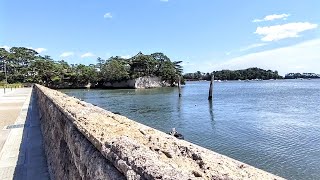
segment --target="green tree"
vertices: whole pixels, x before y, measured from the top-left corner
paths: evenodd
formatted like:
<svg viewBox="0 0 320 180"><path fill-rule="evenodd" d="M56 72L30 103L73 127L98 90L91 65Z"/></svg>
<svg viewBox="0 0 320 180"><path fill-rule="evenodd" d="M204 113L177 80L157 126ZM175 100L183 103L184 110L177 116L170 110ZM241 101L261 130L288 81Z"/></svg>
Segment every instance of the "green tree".
<svg viewBox="0 0 320 180"><path fill-rule="evenodd" d="M8 82L10 83L21 82L25 82L25 80L29 73L29 66L32 61L36 58L38 53L35 50L23 47L12 47L8 56L7 62Z"/></svg>
<svg viewBox="0 0 320 180"><path fill-rule="evenodd" d="M150 55L145 55L140 52L138 54L130 59L130 67L131 77L134 78L145 76L154 76L158 68L157 67L158 64L156 60Z"/></svg>
<svg viewBox="0 0 320 180"><path fill-rule="evenodd" d="M111 82L125 80L129 79L129 71L128 73L129 68L127 63L125 60L117 58L113 58L107 61L101 72L102 72L103 80L107 82Z"/></svg>
<svg viewBox="0 0 320 180"><path fill-rule="evenodd" d="M0 82L5 80L6 82L6 76L7 75L6 72L7 74L6 66L7 68L6 64L9 53L10 52L7 52L4 48L0 48Z"/></svg>
<svg viewBox="0 0 320 180"><path fill-rule="evenodd" d="M155 74L157 75L161 75L159 74L161 69L163 66L164 62L171 62L171 61L167 56L162 53L156 52L158 53L154 53L150 55L156 62L155 65Z"/></svg>
<svg viewBox="0 0 320 180"><path fill-rule="evenodd" d="M52 59L47 58L39 56L36 60L32 62L30 66L33 72L31 76L32 80L30 81L48 86L52 85L53 83L57 81L57 76L61 75L58 73L60 72L55 71L55 64Z"/></svg>
<svg viewBox="0 0 320 180"><path fill-rule="evenodd" d="M105 60L100 57L97 58L97 63L96 67L98 68L98 71L101 71L103 67L106 62Z"/></svg>

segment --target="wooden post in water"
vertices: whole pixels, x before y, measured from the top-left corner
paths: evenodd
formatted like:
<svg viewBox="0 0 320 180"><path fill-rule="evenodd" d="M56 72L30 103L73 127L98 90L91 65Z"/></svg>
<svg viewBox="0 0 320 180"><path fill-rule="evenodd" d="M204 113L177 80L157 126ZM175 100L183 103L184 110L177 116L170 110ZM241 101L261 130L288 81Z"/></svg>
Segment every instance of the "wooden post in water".
<svg viewBox="0 0 320 180"><path fill-rule="evenodd" d="M178 78L178 87L179 93L179 97L181 97L181 79L179 75Z"/></svg>
<svg viewBox="0 0 320 180"><path fill-rule="evenodd" d="M208 100L212 100L213 86L214 79L214 75L212 74L210 83L209 92Z"/></svg>

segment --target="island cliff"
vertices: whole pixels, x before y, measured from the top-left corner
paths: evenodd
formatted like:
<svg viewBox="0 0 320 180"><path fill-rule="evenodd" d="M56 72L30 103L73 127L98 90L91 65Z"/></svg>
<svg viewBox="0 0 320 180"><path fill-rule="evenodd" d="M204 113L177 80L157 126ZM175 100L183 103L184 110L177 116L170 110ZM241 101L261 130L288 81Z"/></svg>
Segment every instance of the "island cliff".
<svg viewBox="0 0 320 180"><path fill-rule="evenodd" d="M172 84L162 80L160 77L141 77L131 80L125 80L118 82L105 82L103 85L103 87L108 88L131 88L136 89L151 88L164 87L168 87L172 86Z"/></svg>

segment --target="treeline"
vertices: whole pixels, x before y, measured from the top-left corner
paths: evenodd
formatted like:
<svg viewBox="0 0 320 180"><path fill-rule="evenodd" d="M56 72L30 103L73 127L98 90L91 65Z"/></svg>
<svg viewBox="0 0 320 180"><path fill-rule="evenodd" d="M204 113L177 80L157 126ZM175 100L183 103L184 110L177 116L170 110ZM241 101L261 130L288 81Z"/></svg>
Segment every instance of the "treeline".
<svg viewBox="0 0 320 180"><path fill-rule="evenodd" d="M320 75L319 74L311 73L289 73L285 75L285 79L290 79L305 78L320 78Z"/></svg>
<svg viewBox="0 0 320 180"><path fill-rule="evenodd" d="M128 59L122 58L119 56L111 57L108 59L97 58L97 63L88 65L78 64L68 64L65 60L55 61L49 56L41 56L34 50L23 47L12 47L8 52L4 48L0 48L0 82L5 80L5 73L7 74L7 83L37 83L53 87L63 84L67 84L71 87L82 87L90 83L97 86L101 85L105 82L111 82L132 79L144 76L157 76L162 78L162 80L174 83L182 73L183 70L181 64L180 66L181 61L171 61L167 56L162 53L154 53L150 55L145 55L140 52L135 56Z"/></svg>
<svg viewBox="0 0 320 180"><path fill-rule="evenodd" d="M205 73L198 71L194 73L188 73L183 76L185 80L211 80L211 74L213 73L214 74L214 78L218 80L234 80L259 79L265 80L272 79L283 79L283 77L279 75L277 71L268 70L264 70L259 68L247 68L249 69L239 70L229 70L213 71L212 73Z"/></svg>

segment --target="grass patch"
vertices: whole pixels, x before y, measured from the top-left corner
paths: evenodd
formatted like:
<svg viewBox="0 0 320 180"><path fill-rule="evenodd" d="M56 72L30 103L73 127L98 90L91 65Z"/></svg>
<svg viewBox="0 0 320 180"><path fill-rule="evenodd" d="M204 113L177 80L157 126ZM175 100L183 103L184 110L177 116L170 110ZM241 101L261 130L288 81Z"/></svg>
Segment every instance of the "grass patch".
<svg viewBox="0 0 320 180"><path fill-rule="evenodd" d="M23 84L19 83L10 84L6 84L2 82L0 82L0 88L19 88L23 87Z"/></svg>

